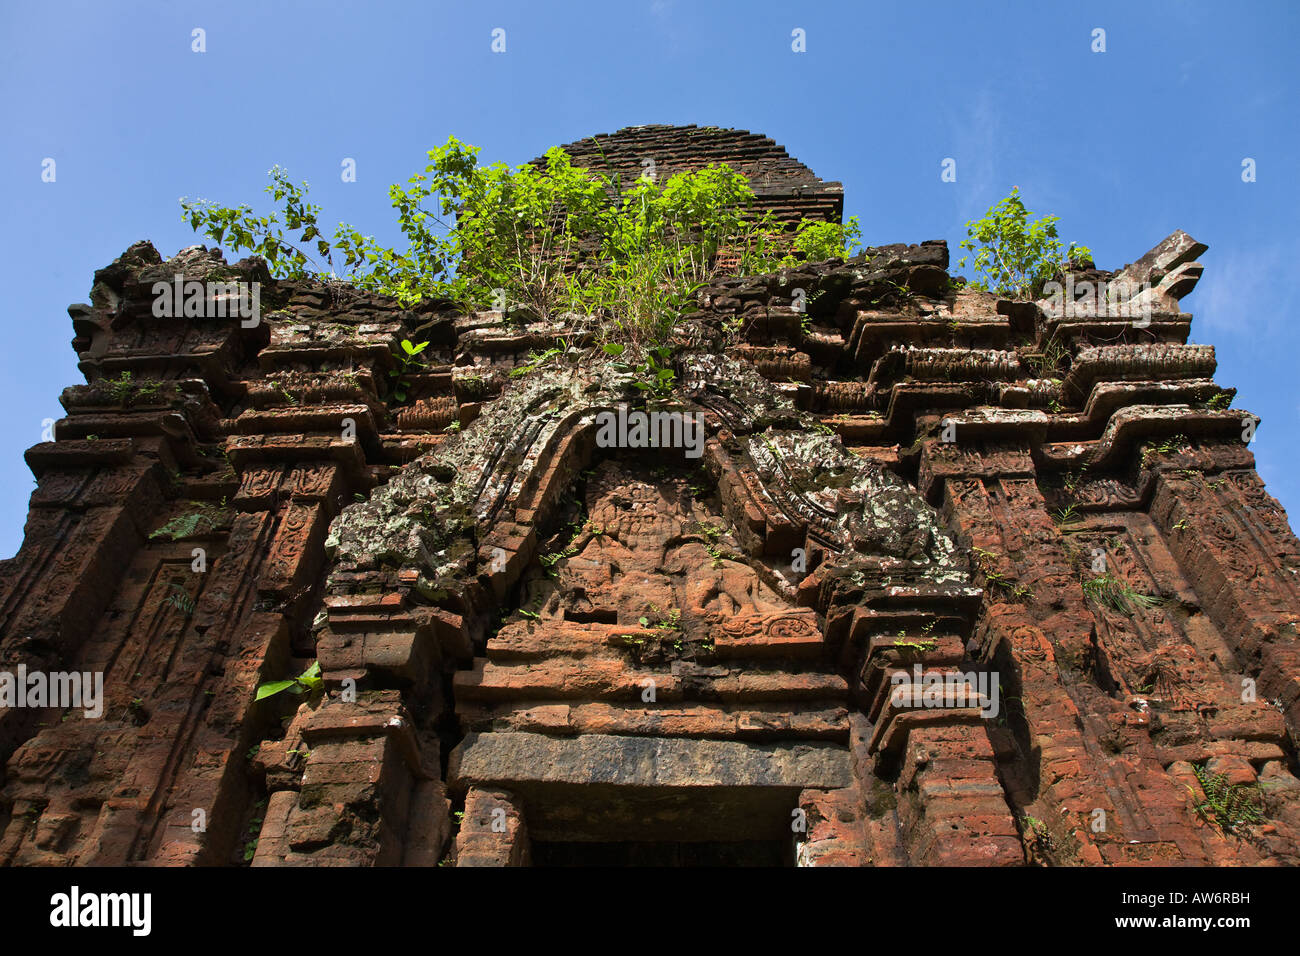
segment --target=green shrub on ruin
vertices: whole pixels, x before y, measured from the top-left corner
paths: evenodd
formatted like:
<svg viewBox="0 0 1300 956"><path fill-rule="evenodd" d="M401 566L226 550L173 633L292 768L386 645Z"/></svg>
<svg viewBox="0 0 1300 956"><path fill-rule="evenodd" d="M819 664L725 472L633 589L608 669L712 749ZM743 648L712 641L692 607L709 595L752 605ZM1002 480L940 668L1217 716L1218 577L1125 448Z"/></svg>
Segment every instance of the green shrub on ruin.
<svg viewBox="0 0 1300 956"><path fill-rule="evenodd" d="M800 260L814 262L835 258L846 259L854 255L861 237L858 217L852 216L846 222L803 220L799 225L791 245L792 253L783 260L783 265L796 265Z"/></svg>
<svg viewBox="0 0 1300 956"><path fill-rule="evenodd" d="M755 214L753 192L745 176L722 164L672 175L661 182L641 177L628 185L599 172L575 167L560 147L547 151L545 168L479 163L478 149L454 138L430 152L425 170L388 190L406 248L390 248L342 222L327 239L319 223L320 209L307 200L308 184L295 185L280 167L273 168L267 191L280 208L259 217L247 206L225 207L203 200L181 202L189 225L213 240L263 257L276 277L341 279L358 288L392 295L408 306L426 298L447 298L468 309L509 309L545 319L567 312L603 317L605 338L647 347L664 343L699 289L719 275L769 271L781 265L850 254L859 233L856 218L845 224L802 222L792 233L768 214Z"/></svg>
<svg viewBox="0 0 1300 956"><path fill-rule="evenodd" d="M1041 294L1044 285L1060 275L1072 260L1091 260L1091 251L1086 247L1072 243L1067 247L1059 240L1056 224L1060 217L1047 216L1032 221L1016 187L1011 194L991 207L984 218L967 222L967 238L959 245L972 253L958 262L964 268L969 258L977 276L970 284L974 288L1011 298L1031 298Z"/></svg>

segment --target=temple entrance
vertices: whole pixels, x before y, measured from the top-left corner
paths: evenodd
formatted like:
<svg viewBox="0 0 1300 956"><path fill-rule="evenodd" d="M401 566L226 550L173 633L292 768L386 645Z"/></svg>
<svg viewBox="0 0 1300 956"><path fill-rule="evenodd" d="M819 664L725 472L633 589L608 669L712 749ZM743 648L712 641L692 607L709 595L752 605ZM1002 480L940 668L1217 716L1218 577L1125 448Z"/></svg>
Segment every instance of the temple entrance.
<svg viewBox="0 0 1300 956"><path fill-rule="evenodd" d="M584 471L531 570L522 577L517 609L487 643L485 655L455 677L456 708L466 735L450 758L449 778L467 795L461 845L490 860L493 834L500 854L545 865L777 865L793 862L793 824L802 791L849 786L847 685L826 660L815 612L794 606L776 589L772 568L745 552L706 470L627 454Z"/></svg>

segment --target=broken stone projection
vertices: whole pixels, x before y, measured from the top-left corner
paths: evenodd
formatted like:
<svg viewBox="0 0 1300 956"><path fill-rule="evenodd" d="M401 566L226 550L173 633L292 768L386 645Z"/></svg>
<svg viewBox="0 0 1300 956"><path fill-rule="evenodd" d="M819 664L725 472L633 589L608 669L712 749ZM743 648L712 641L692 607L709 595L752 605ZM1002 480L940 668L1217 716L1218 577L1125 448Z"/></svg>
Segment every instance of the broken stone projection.
<svg viewBox="0 0 1300 956"><path fill-rule="evenodd" d="M547 865L593 863L916 865L1300 864L1300 544L1256 473L1248 440L1257 421L1216 384L1214 347L1187 344L1192 319L1178 304L1199 278L1205 245L1178 231L1118 273L1083 268L1070 279L1108 289L1084 308L1003 299L951 281L945 242L876 247L859 256L714 283L681 321L670 410L700 423L700 449L602 447L598 416L647 404L595 340L558 321L524 323L427 300L414 308L346 287L273 279L263 263L194 246L167 260L143 241L95 275L89 304L69 308L83 384L65 389L55 436L25 454L37 480L20 552L0 565L0 671L103 674L102 712L0 707L0 862L11 865ZM723 160L751 178L759 206L784 221L841 219L844 195L763 136L732 130L650 125L566 146L577 166L595 158L635 179L650 154L662 175ZM261 321L154 315L154 285L190 282L258 285ZM401 340L429 341L405 405L383 400ZM575 347L573 360L510 376L560 337ZM324 693L257 695L259 685L312 674Z"/></svg>

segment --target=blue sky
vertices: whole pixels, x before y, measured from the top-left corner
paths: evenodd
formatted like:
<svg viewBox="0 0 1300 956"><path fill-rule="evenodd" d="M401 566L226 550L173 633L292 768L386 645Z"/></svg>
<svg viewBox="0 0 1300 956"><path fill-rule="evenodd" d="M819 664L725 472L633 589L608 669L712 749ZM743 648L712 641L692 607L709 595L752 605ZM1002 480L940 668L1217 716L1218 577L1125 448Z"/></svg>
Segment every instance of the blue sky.
<svg viewBox="0 0 1300 956"><path fill-rule="evenodd" d="M1300 200L1299 3L1015 3L743 2L451 3L267 0L212 3L41 0L0 10L0 287L3 291L0 408L0 557L16 552L33 482L21 453L41 438L41 419L60 417L59 390L79 381L66 305L87 300L92 274L141 238L167 255L198 240L180 218L179 196L264 206L266 171L276 162L310 184L327 222L347 221L386 240L393 237L386 187L417 170L427 149L453 135L483 148L483 158L518 163L586 135L644 123L689 123L744 128L770 135L821 176L845 183L846 213L860 216L866 244L947 238L955 258L965 224L1018 185L1031 211L1060 215L1062 238L1089 244L1103 269L1132 261L1177 227L1209 245L1204 279L1182 306L1195 314L1192 340L1217 346L1220 384L1239 387L1238 405L1263 417L1254 447L1263 479L1293 515L1300 507L1297 283L1292 271ZM356 159L357 182L341 183L340 162ZM957 160L957 183L941 182L940 163ZM206 30L206 53L190 50L194 28ZM491 52L491 32L505 29L506 52ZM1095 28L1106 30L1106 53L1091 52ZM1245 157L1256 160L1257 181L1240 179ZM795 28L806 31L806 53L790 49ZM41 182L45 158L55 159L56 181Z"/></svg>

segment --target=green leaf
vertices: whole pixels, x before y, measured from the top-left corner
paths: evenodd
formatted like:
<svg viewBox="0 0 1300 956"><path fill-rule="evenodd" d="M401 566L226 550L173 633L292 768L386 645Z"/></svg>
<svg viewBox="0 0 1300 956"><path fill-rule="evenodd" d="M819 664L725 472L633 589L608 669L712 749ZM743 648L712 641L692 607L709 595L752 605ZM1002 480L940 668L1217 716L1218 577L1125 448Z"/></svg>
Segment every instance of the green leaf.
<svg viewBox="0 0 1300 956"><path fill-rule="evenodd" d="M259 701L265 698L281 692L292 687L296 687L297 683L295 680L282 680L261 684L257 689L255 701Z"/></svg>

